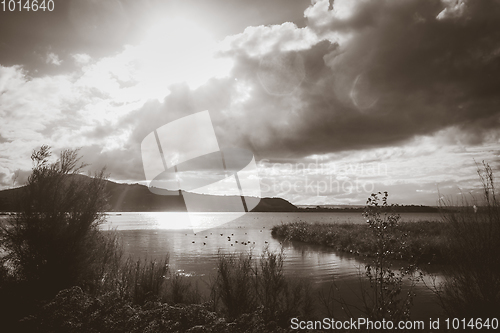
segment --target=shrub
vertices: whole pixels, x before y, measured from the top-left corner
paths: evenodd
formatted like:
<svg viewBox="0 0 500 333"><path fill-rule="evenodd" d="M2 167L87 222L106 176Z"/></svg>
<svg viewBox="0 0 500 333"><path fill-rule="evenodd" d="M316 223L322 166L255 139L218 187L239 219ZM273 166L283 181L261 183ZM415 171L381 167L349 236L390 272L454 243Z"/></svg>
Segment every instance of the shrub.
<svg viewBox="0 0 500 333"><path fill-rule="evenodd" d="M401 268L398 272L393 269L389 260L391 253L399 252L400 243L390 237L390 230L397 228L400 220L400 215L390 213L390 207L387 202L388 193L384 192L382 198L378 197L383 193L379 192L376 194L372 194L368 200L366 209L364 215L376 241L376 255L372 264L366 265L366 274L370 284L371 292L363 294L365 311L369 318L377 320L386 319L397 321L404 320L409 318L413 299L415 295L413 289L415 283L418 282L418 278L414 279L413 274L416 268L412 265ZM403 280L408 276L411 283L410 290L406 292L406 295L402 294L403 288Z"/></svg>
<svg viewBox="0 0 500 333"><path fill-rule="evenodd" d="M77 175L85 165L78 165L79 159L76 150L64 150L57 162L49 164L50 151L48 146L43 146L37 151L32 153L33 169L19 203L20 212L8 220L7 225L1 227L2 249L7 253L2 262L7 262L17 280L36 284L46 296L53 296L58 291L74 285L84 286L95 281L97 276L102 274L103 261L108 260L108 256L101 257L98 253L106 252L113 253L114 242L103 242L104 237L97 228L104 219L105 196L104 191L105 184L104 169L91 178ZM112 248L107 248L104 243Z"/></svg>
<svg viewBox="0 0 500 333"><path fill-rule="evenodd" d="M22 190L18 203L18 213L10 218L0 228L0 247L5 256L0 259L4 277L0 289L6 320L14 320L31 311L39 301L51 298L60 290L77 285L91 292L98 292L112 269L117 269L118 242L113 234L105 235L99 231L98 227L104 220L103 212L106 205L104 169L90 178L78 174L86 165L80 164L77 150L63 150L56 163L48 163L51 155L49 146L43 146L32 154L33 169L26 185Z"/></svg>
<svg viewBox="0 0 500 333"><path fill-rule="evenodd" d="M328 297L321 295L320 299L329 315L333 315L332 302L338 302L348 317L355 317L360 315L371 320L390 320L394 322L404 320L409 318L414 296L414 286L422 279L422 273L415 275L417 268L413 263L395 270L390 258L401 257L401 245L405 243L404 233L400 239L394 237L399 226L400 216L392 213L387 201L388 195L386 191L381 198L382 192L372 194L368 201L363 215L366 219L368 228L370 232L370 250L373 256L372 262L365 266L364 276L368 279L367 283L362 279L363 275L360 270L359 275L359 292L358 296L362 304L358 306L348 303L341 295L335 296L334 291L341 292L335 281L334 281ZM406 279L410 282L409 289L404 292L403 284Z"/></svg>

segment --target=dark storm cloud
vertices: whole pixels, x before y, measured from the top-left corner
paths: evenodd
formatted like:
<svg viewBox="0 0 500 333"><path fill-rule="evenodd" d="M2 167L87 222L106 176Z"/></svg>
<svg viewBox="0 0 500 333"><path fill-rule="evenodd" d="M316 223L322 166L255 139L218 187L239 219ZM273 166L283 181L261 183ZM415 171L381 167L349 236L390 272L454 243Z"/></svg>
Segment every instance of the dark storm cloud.
<svg viewBox="0 0 500 333"><path fill-rule="evenodd" d="M458 126L465 132L471 131L475 137L486 127L498 128L498 117L500 96L496 87L500 86L500 23L497 19L499 11L498 2L472 2L461 17L439 20L435 18L443 8L431 2L412 1L398 2L379 2L366 2L356 8L350 19L342 20L333 19L321 29L320 33L341 31L353 35L332 52L325 54L324 60L330 71L324 71L325 81L332 85L302 85L302 98L312 117L304 117L305 123L301 128L303 143L297 142L297 150L305 150L313 144L319 152L397 144L418 134L430 134L447 126ZM318 100L317 95L328 96L325 101Z"/></svg>
<svg viewBox="0 0 500 333"><path fill-rule="evenodd" d="M497 19L500 7L498 2L471 2L461 17L440 19L435 18L443 10L434 2L406 1L402 2L372 2L359 6L350 19L342 22L343 29L352 24L352 29L347 31L354 36L335 51L325 56L325 61L332 70L335 96L331 101L334 107L328 111L335 114L336 120L329 124L336 133L340 133L346 145L383 145L400 141L419 134L430 134L444 127L456 125L473 132L481 131L483 127L498 127L499 96L497 88L500 82L500 23ZM339 22L334 19L327 26L334 31ZM364 85L359 85L360 79L364 79ZM469 127L470 122L477 125Z"/></svg>
<svg viewBox="0 0 500 333"><path fill-rule="evenodd" d="M443 13L444 5L438 1L359 1L350 14L338 19L331 10L324 10L320 17L309 11L310 25L323 41L311 46L307 39L293 50L281 47L305 32L295 27L297 33L283 33L278 29L249 30L235 38L227 52L236 62L231 77L236 80L226 82L224 88L207 94L206 88L193 91L174 89L163 107L165 114L180 116L204 109L210 109L219 136L252 149L261 156L297 156L346 150L398 145L418 135L429 135L447 127L455 127L462 143L478 144L487 138L481 133L490 128L489 137L498 129L500 70L500 4L494 1L468 2L462 11ZM305 73L298 85L286 93L277 88L296 78L287 72L268 82L262 82L262 59L269 56L283 59L285 69L294 70L299 55ZM250 97L246 100L238 101L238 88L246 88ZM254 51L266 44L269 50ZM324 5L328 2L318 2L315 6ZM206 99L211 93L214 100Z"/></svg>

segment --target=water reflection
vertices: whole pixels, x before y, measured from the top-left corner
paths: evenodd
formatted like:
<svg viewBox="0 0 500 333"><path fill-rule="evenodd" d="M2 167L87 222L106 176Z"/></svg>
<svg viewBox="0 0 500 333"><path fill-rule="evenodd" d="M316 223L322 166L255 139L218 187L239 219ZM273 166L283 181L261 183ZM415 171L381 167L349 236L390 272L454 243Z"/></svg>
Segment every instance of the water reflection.
<svg viewBox="0 0 500 333"><path fill-rule="evenodd" d="M216 228L197 233L182 229L166 230L158 227L172 222L158 222L157 217L159 213L124 213L119 216L110 216L108 224L103 226L104 229L115 228L123 241L125 255L140 258L146 257L160 259L169 254L171 271L181 271L188 279L197 284L202 294L208 294L208 287L210 280L214 276L218 252L252 253L254 258L258 258L266 247L273 251L279 251L283 245L286 257L284 268L287 276L306 280L313 288L313 297L318 299L332 291L332 283L335 282L338 288L336 295L345 297L350 303L360 305L359 291L361 286L368 288L364 274L366 264L371 263L370 259L350 254L338 252L323 246L306 244L299 242L285 242L272 238L270 230L272 226L284 222L291 222L300 220L319 221L325 223L334 223L339 217L331 214L305 213L254 213L245 215L229 223ZM440 311L431 291L422 284L417 287L413 311L414 317L423 319L436 316ZM163 220L175 220L178 213L160 213ZM209 213L206 218L216 218L218 213ZM336 313L340 316L344 314L339 306ZM426 277L426 284L431 285L431 279ZM355 215L351 213L351 220L355 219Z"/></svg>

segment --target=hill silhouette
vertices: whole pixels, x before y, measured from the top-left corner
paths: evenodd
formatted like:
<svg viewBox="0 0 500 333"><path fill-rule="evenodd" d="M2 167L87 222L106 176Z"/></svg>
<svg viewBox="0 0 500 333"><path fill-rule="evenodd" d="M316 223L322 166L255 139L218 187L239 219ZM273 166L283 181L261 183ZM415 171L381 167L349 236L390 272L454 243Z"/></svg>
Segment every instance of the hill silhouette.
<svg viewBox="0 0 500 333"><path fill-rule="evenodd" d="M183 197L179 196L177 192L162 191L165 195L159 195L151 192L147 186L139 184L123 184L107 180L106 183L106 189L108 193L108 211L115 212L159 212L164 211L169 212L186 212L186 206ZM296 206L281 198L262 198L255 208L251 211L256 212L289 212L300 211ZM18 211L16 204L16 198L20 197L25 186L17 188L0 191L0 212L14 212ZM195 194L194 197L199 196L200 200L207 202L214 201L233 201L238 197L232 196L217 196L201 194ZM83 180L89 177L82 175L71 175L72 180ZM203 211L219 211L215 208L210 208ZM259 200L256 198L246 198L250 200ZM220 207L220 205L213 205L210 207Z"/></svg>

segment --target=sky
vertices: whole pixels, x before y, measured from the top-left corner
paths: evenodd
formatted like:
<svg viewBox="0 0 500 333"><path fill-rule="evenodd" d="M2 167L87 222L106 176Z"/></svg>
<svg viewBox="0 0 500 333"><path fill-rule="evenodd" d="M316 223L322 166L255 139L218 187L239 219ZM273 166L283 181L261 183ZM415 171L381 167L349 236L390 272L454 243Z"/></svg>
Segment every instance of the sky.
<svg viewBox="0 0 500 333"><path fill-rule="evenodd" d="M500 1L444 0L272 0L241 1L205 0L160 1L150 0L54 0L54 11L0 11L0 190L25 184L31 168L30 153L43 144L51 146L55 155L63 149L79 148L84 160L95 170L105 166L111 180L129 183L146 183L141 154L141 143L148 134L164 124L208 109L219 146L244 148L254 154L263 196L284 198L297 205L362 205L373 191L388 191L391 203L437 205L441 197L455 199L479 195L480 185L477 169L484 159L496 172L500 166Z"/></svg>

